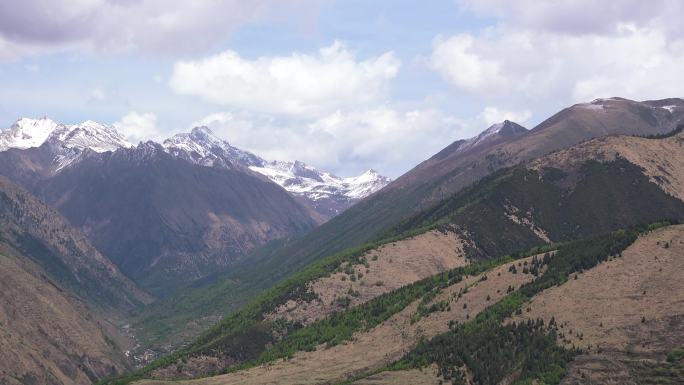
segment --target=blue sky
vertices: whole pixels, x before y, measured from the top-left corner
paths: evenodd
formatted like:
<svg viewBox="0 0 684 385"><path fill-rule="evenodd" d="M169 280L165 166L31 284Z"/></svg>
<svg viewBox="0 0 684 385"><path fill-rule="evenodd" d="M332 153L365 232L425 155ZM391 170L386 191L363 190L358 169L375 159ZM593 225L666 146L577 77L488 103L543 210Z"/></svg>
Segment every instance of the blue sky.
<svg viewBox="0 0 684 385"><path fill-rule="evenodd" d="M684 40L678 19L684 9L677 0L597 2L560 0L548 1L460 0L409 1L257 0L252 2L205 0L169 2L158 0L29 0L0 7L0 127L8 127L19 117L47 116L68 124L90 119L114 125L132 140L162 139L201 122L238 147L245 148L270 159L298 159L346 177L372 167L394 178L455 140L474 135L492 123L508 117L530 128L565 106L599 97L618 96L641 99L683 96Z"/></svg>

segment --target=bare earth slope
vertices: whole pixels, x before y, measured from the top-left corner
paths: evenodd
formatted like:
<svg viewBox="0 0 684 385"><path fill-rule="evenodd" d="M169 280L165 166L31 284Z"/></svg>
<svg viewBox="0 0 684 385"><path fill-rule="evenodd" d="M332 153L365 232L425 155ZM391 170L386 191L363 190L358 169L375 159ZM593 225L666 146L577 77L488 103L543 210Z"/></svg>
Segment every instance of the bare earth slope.
<svg viewBox="0 0 684 385"><path fill-rule="evenodd" d="M468 263L464 256L462 240L452 231L441 231L433 230L413 237L382 245L367 252L359 259L365 262L351 264L347 262L341 265L339 269L331 274L307 283L307 296L290 300L263 316L265 320L274 321L280 318L307 325L341 310L363 304L383 294L433 275L462 266ZM234 363L235 359L229 350L226 355L218 354L214 356L200 355L186 358L182 364L174 364L153 373L154 378L198 377L222 370L227 364Z"/></svg>
<svg viewBox="0 0 684 385"><path fill-rule="evenodd" d="M557 324L562 325L562 337L567 344L588 349L588 354L578 357L570 370L570 375L563 383L568 384L605 383L634 384L638 383L631 374L637 359L656 362L664 359L666 352L684 346L684 286L681 281L684 276L684 224L660 229L640 238L622 253L622 257L601 264L581 274L558 287L549 288L534 298L529 305L531 311L523 314L525 319L543 318L548 322L553 316Z"/></svg>
<svg viewBox="0 0 684 385"><path fill-rule="evenodd" d="M119 272L117 268L94 248L83 235L69 226L59 214L7 179L0 177L0 384L90 384L97 379L122 374L131 368L114 339L126 342L116 331L116 323L140 305L150 302L150 297ZM117 333L107 336L110 331Z"/></svg>
<svg viewBox="0 0 684 385"><path fill-rule="evenodd" d="M366 262L357 264L345 263L334 273L329 276L318 279L308 284L308 291L315 295L313 299L306 301L300 299L296 301L291 300L268 315L266 319L275 319L282 317L308 324L343 308L339 301L345 299L345 306L357 306L378 296L422 279L466 264L462 242L458 235L452 232L434 230L403 240L383 245L366 253L362 258Z"/></svg>
<svg viewBox="0 0 684 385"><path fill-rule="evenodd" d="M553 167L563 169L567 169L591 159L603 162L622 158L641 167L652 182L658 184L665 192L680 199L684 199L684 170L681 166L684 162L684 131L669 137L660 139L653 139L630 136L617 136L601 138L588 141L572 148L555 152L532 162L529 168L538 169L544 167Z"/></svg>
<svg viewBox="0 0 684 385"><path fill-rule="evenodd" d="M87 385L97 379L123 373L128 369L126 360L110 338L106 336L96 318L83 303L58 287L42 273L39 267L0 244L0 385L33 384Z"/></svg>

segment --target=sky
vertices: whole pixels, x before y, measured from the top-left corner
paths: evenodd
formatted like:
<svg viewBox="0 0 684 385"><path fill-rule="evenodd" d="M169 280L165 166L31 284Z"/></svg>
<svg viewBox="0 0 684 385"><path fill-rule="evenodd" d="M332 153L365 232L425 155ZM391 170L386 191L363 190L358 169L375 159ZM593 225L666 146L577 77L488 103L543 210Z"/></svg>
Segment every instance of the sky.
<svg viewBox="0 0 684 385"><path fill-rule="evenodd" d="M69 125L89 119L113 125L131 141L160 140L203 124L233 145L272 160L298 160L342 176L354 176L370 168L395 178L456 140L473 136L495 123L508 118L530 128L567 106L601 97L619 96L639 100L684 96L684 2L677 0L547 0L423 0L250 0L0 0L0 127L8 127L20 117L48 117Z"/></svg>

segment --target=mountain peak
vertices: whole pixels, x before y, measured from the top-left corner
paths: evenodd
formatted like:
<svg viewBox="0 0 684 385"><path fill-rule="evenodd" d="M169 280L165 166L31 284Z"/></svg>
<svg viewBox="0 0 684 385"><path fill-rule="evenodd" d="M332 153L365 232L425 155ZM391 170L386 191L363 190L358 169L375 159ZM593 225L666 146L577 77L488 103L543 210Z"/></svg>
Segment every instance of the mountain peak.
<svg viewBox="0 0 684 385"><path fill-rule="evenodd" d="M114 127L105 125L91 120L87 120L79 124L71 125L64 125L44 116L40 119L22 118L16 121L10 128L0 131L0 152L11 148L24 149L42 146L44 144L49 144L55 170L59 170L70 164L81 156L85 150L91 150L97 152L115 151L119 148L129 148L133 146Z"/></svg>
<svg viewBox="0 0 684 385"><path fill-rule="evenodd" d="M54 144L58 144L66 148L82 150L89 149L98 152L114 151L120 148L128 148L133 147L133 144L127 141L124 136L113 127L90 120L78 124L66 126L62 125L54 130L49 136L47 141Z"/></svg>
<svg viewBox="0 0 684 385"><path fill-rule="evenodd" d="M39 119L25 118L18 119L10 128L0 131L0 152L12 148L24 149L34 147L39 147L49 136L53 131L62 125L49 118L45 117Z"/></svg>
<svg viewBox="0 0 684 385"><path fill-rule="evenodd" d="M218 141L224 141L217 137L209 127L205 126L198 126L191 129L190 135L196 137L205 138L209 138L214 139Z"/></svg>
<svg viewBox="0 0 684 385"><path fill-rule="evenodd" d="M114 127L105 125L91 120L87 120L79 124L71 125L65 125L57 122L47 117L37 119L27 118L19 118L10 128L0 131L0 152L12 148L24 149L34 147L39 147L46 142L70 149L83 150L87 148L97 152L113 151L120 147L133 147Z"/></svg>
<svg viewBox="0 0 684 385"><path fill-rule="evenodd" d="M176 134L164 141L162 145L168 153L194 163L206 166L220 166L228 168L233 168L237 165L243 165L247 167L255 165L262 165L265 161L252 153L233 147L226 141L215 135L211 129L206 126L194 127L189 133L182 133Z"/></svg>
<svg viewBox="0 0 684 385"><path fill-rule="evenodd" d="M526 128L514 122L507 120L493 124L476 136L466 140L460 145L458 150L461 151L479 146L501 138L509 138L527 132Z"/></svg>

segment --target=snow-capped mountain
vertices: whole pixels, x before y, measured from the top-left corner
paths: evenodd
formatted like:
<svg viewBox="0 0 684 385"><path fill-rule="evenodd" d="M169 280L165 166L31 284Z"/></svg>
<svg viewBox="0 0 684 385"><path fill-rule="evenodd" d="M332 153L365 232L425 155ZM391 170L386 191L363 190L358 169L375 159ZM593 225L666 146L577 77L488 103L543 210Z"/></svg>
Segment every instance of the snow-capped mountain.
<svg viewBox="0 0 684 385"><path fill-rule="evenodd" d="M22 118L18 120L9 128L0 131L0 151L4 151L10 148L24 149L34 147L38 147L45 142L49 135L62 125L48 118L45 117L40 119L36 119Z"/></svg>
<svg viewBox="0 0 684 385"><path fill-rule="evenodd" d="M190 133L179 133L164 141L163 145L167 152L175 156L200 165L233 168L237 164L247 167L254 166L259 166L263 164L264 160L257 156L249 152L241 150L232 146L228 142L216 137L208 127L197 127L192 129Z"/></svg>
<svg viewBox="0 0 684 385"><path fill-rule="evenodd" d="M46 143L50 146L51 153L56 171L60 170L73 162L87 150L100 153L108 151L114 151L119 148L129 148L133 146L113 127L101 124L90 120L75 125L64 125L45 117L40 119L20 118L10 128L0 131L0 152L11 148L24 149L41 146Z"/></svg>
<svg viewBox="0 0 684 385"><path fill-rule="evenodd" d="M79 124L73 125L60 125L48 136L47 141L53 143L58 143L67 148L82 150L89 149L96 152L116 151L119 148L128 148L133 147L133 144L127 141L123 135L117 131L114 127L105 125L89 120Z"/></svg>
<svg viewBox="0 0 684 385"><path fill-rule="evenodd" d="M169 154L200 165L231 168L242 166L267 177L294 195L301 198L325 218L330 218L350 206L355 202L377 191L389 183L390 179L370 170L356 177L342 178L307 165L302 162L267 161L253 153L233 147L226 141L219 138L207 127L195 127L191 132L177 134L163 142L163 146Z"/></svg>
<svg viewBox="0 0 684 385"><path fill-rule="evenodd" d="M135 146L113 127L89 120L79 124L65 125L46 118L37 119L21 118L9 128L0 131L0 152L11 148L22 149L45 146L45 150L52 161L51 170L55 173L76 162L90 151L101 153L123 149L120 156L143 158L150 152L161 151L194 164L209 167L217 167L255 172L279 185L319 213L324 219L328 219L350 206L355 202L373 193L388 184L390 179L370 170L356 177L344 178L316 169L301 162L268 161L250 152L234 147L224 140L218 137L208 127L197 127L186 133L179 133L167 139L161 144L153 142L141 143Z"/></svg>
<svg viewBox="0 0 684 385"><path fill-rule="evenodd" d="M388 184L390 179L380 175L372 169L356 177L342 178L329 173L320 171L299 161L289 162L273 161L266 162L261 166L249 166L250 169L264 175L293 193L306 196L312 200L316 200L329 197L333 195L342 195L351 199L362 199Z"/></svg>

